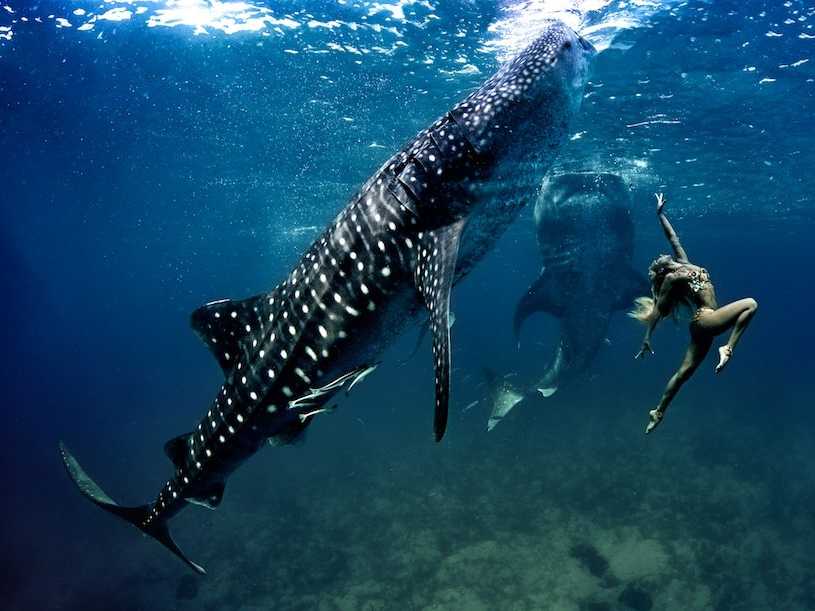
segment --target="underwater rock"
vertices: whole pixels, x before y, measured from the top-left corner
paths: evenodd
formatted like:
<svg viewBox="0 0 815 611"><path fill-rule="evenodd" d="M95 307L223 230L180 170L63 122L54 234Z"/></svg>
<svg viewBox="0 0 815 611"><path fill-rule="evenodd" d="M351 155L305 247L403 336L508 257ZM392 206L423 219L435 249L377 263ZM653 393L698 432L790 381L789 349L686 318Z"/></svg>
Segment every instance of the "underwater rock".
<svg viewBox="0 0 815 611"><path fill-rule="evenodd" d="M644 590L630 583L620 594L618 601L633 611L650 611L653 606L653 601L651 595Z"/></svg>
<svg viewBox="0 0 815 611"><path fill-rule="evenodd" d="M598 543L598 547L609 560L610 572L623 582L631 582L664 574L669 568L669 557L663 545L658 540L642 538L641 532L635 529L626 529L616 541L605 541Z"/></svg>
<svg viewBox="0 0 815 611"><path fill-rule="evenodd" d="M175 596L177 600L192 600L198 595L198 581L196 577L190 574L188 574L181 577L178 583Z"/></svg>

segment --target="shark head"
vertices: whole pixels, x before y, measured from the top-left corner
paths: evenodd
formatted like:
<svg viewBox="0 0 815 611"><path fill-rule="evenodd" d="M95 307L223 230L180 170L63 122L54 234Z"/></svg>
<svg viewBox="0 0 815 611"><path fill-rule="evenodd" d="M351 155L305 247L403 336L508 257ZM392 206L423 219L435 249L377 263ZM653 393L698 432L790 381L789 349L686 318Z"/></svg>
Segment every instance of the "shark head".
<svg viewBox="0 0 815 611"><path fill-rule="evenodd" d="M507 156L519 161L532 160L539 153L559 142L567 132L569 123L579 109L585 86L589 77L591 61L596 52L591 44L562 22L553 20L540 35L514 59L503 65L497 73L454 111L456 118L469 132L471 142L478 152L498 161Z"/></svg>

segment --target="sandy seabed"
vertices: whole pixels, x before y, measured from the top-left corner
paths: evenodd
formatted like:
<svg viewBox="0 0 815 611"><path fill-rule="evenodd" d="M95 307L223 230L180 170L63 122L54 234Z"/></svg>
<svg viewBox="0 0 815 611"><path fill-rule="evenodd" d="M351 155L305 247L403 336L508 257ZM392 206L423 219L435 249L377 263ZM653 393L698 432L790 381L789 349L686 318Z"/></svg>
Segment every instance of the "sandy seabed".
<svg viewBox="0 0 815 611"><path fill-rule="evenodd" d="M228 498L217 512L190 510L174 530L183 547L210 571L204 579L192 575L155 544L112 520L105 523L111 538L86 549L87 566L70 568L77 575L49 596L50 608L77 609L257 611L266 610L371 611L389 609L434 611L531 610L584 611L727 611L768 609L805 610L815 609L815 530L811 513L815 473L807 460L815 447L812 435L801 430L769 441L760 426L740 424L728 414L710 415L705 430L692 429L688 420L673 416L655 436L642 437L643 410L584 418L590 407L518 417L488 434L457 431L460 439L438 448L423 438L388 449L387 438L377 447L340 449L333 464L313 462L310 446L283 450L289 469L283 473L268 473L270 461L260 457L230 481Z"/></svg>

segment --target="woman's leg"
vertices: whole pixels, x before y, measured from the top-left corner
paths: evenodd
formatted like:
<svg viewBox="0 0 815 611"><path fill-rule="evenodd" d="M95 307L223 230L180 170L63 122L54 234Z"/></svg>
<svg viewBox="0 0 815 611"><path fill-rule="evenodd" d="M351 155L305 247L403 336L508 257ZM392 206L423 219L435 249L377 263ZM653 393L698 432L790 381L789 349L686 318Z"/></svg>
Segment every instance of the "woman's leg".
<svg viewBox="0 0 815 611"><path fill-rule="evenodd" d="M712 343L713 335L698 333L691 333L691 342L686 352L684 359L676 373L669 379L663 395L657 407L649 412L650 420L645 432L650 433L662 420L669 405L683 384L689 379L708 353Z"/></svg>
<svg viewBox="0 0 815 611"><path fill-rule="evenodd" d="M738 341L757 310L758 304L753 298L745 298L711 311L704 311L695 324L700 329L713 335L718 335L732 327L732 331L727 343L719 348L719 361L715 370L718 374L728 362Z"/></svg>

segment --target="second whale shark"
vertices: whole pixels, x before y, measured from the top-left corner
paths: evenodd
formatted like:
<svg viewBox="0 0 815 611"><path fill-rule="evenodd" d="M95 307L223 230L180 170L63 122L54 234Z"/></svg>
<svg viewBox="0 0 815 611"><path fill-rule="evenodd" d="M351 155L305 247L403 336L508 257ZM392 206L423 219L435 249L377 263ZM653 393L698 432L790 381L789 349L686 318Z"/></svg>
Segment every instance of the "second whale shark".
<svg viewBox="0 0 815 611"><path fill-rule="evenodd" d="M546 178L534 210L537 238L543 261L541 273L517 303L513 319L513 334L518 345L523 322L535 312L544 312L559 319L560 336L552 357L542 376L528 388L521 388L487 371L491 412L487 427L490 431L519 403L529 397L548 397L587 371L605 342L613 313L630 307L636 297L649 291L648 279L633 267L634 225L631 216L631 201L628 188L621 177L608 173L580 172Z"/></svg>
<svg viewBox="0 0 815 611"><path fill-rule="evenodd" d="M594 48L566 25L553 21L529 47L385 162L308 249L287 277L270 291L244 300L222 300L209 303L192 313L192 326L220 364L226 378L196 428L167 442L165 450L175 469L152 502L136 507L121 506L108 496L87 474L63 443L59 446L68 473L84 495L101 508L121 518L162 543L200 574L205 569L185 556L170 536L167 521L191 503L213 508L220 504L228 475L266 444L280 445L294 441L324 411L335 394L354 385L373 370L380 354L417 315L428 310L435 375L435 438L440 441L446 429L450 381L450 290L487 252L535 192L555 157L581 102Z"/></svg>

